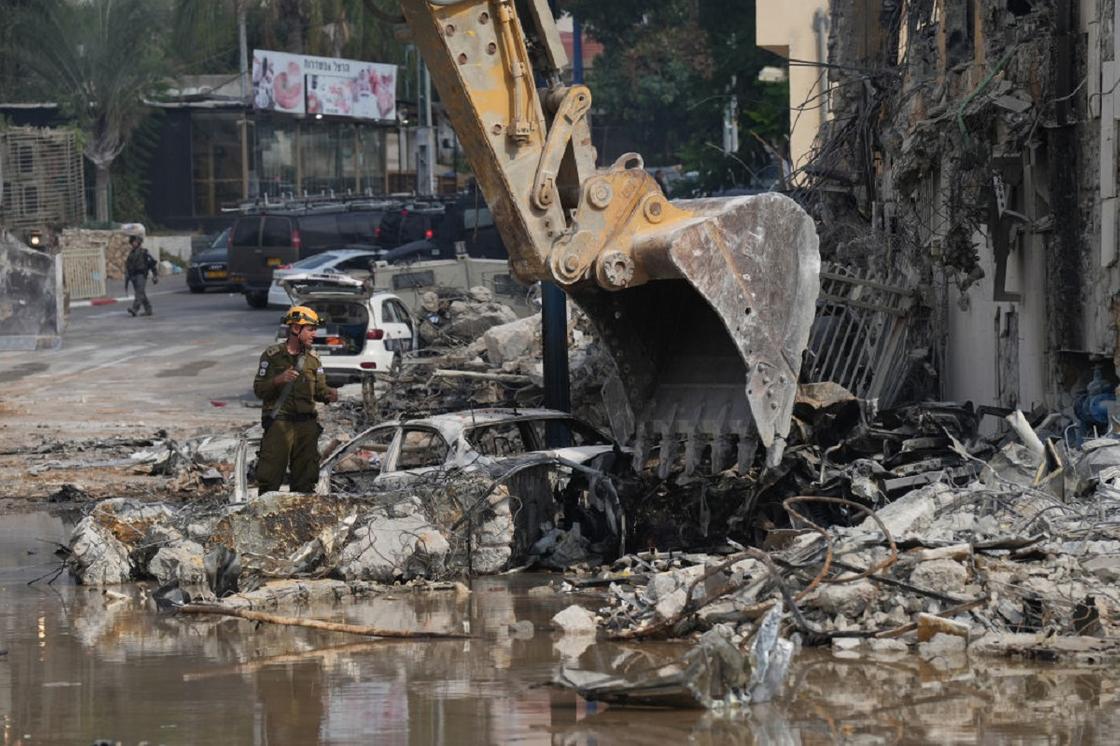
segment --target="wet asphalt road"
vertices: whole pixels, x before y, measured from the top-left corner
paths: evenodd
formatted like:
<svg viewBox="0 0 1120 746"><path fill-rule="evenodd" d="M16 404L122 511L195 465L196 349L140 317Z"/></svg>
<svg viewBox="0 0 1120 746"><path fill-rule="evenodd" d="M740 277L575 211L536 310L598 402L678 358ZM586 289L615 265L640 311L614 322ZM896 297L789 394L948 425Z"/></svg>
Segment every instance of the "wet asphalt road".
<svg viewBox="0 0 1120 746"><path fill-rule="evenodd" d="M281 311L249 309L241 295L222 292L194 294L187 289L184 274L170 276L148 289L154 316L134 318L127 314L125 303L71 309L61 350L26 352L0 352L0 422L4 427L60 430L74 434L117 431L140 424L184 433L213 425L248 423L258 418L257 410L244 407L243 402L253 402L251 382L260 351L273 341ZM109 289L111 297L124 295L119 282Z"/></svg>

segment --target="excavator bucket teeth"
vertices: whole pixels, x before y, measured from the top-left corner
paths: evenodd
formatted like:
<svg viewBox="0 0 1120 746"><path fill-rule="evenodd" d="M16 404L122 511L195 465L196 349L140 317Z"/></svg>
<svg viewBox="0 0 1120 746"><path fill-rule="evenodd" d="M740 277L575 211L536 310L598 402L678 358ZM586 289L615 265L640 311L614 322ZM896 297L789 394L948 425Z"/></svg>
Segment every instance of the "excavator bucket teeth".
<svg viewBox="0 0 1120 746"><path fill-rule="evenodd" d="M681 456L687 474L706 462L715 473L737 462L742 470L750 466L759 440L768 448L768 464L777 464L789 432L802 355L807 344L818 295L820 263L817 236L811 218L793 201L776 194L675 203L695 216L648 237L635 250L635 256L655 279L631 288L613 292L586 286L571 293L588 315L615 359L624 394L628 400L628 438L641 458L658 448L662 471Z"/></svg>

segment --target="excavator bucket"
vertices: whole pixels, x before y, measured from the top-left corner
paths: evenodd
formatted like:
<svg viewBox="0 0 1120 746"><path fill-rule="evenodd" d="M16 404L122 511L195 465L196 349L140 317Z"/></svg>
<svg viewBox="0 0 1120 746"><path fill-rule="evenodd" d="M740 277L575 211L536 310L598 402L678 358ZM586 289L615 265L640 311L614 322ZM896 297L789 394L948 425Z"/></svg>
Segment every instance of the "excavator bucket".
<svg viewBox="0 0 1120 746"><path fill-rule="evenodd" d="M411 37L422 54L508 250L514 275L523 282L549 280L564 288L588 314L617 362L618 379L606 384L614 432L644 455L657 453L663 475L683 460L687 473L707 464L716 472L737 461L743 472L752 464L758 441L767 447L767 462L776 465L788 436L800 365L814 316L820 263L814 226L808 215L792 200L776 194L670 203L636 152L621 154L609 168L599 168L588 119L593 103L589 87L562 82L568 62L548 0L400 0Z"/></svg>
<svg viewBox="0 0 1120 746"><path fill-rule="evenodd" d="M808 342L819 288L820 263L816 230L810 217L792 200L779 194L673 202L692 217L643 238L632 254L653 280L618 292L587 283L569 291L588 315L616 362L619 379L608 383L604 393L613 412L612 428L635 448L642 464L649 455L657 454L663 476L682 462L686 474L705 468L715 473L737 463L743 473L752 463L759 440L767 449L767 463L774 466L780 459L789 431L803 352Z"/></svg>

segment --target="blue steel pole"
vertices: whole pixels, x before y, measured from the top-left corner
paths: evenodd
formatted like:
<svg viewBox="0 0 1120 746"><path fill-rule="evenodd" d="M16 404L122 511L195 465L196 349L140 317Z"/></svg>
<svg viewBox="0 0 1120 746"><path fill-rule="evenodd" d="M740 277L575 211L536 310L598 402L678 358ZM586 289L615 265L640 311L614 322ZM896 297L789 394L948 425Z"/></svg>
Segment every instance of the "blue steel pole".
<svg viewBox="0 0 1120 746"><path fill-rule="evenodd" d="M567 296L555 283L543 282L542 287L542 340L545 407L565 411L571 410L569 366L567 342ZM583 82L582 37L579 20L573 18L572 82L579 85ZM549 447L562 447L569 444L570 435L560 428L548 428L546 432Z"/></svg>

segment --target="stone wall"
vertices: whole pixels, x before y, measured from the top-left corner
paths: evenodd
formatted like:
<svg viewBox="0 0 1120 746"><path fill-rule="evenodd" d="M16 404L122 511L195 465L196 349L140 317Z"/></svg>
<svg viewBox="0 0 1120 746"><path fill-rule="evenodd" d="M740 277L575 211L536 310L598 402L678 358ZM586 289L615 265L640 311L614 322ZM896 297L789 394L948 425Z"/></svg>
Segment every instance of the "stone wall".
<svg viewBox="0 0 1120 746"><path fill-rule="evenodd" d="M117 230L67 229L62 232L60 240L60 248L63 252L105 247L107 279L123 280L125 260L130 250L127 233ZM144 240L144 245L156 260L166 259L172 254L184 260L189 260L191 253L191 240L189 234L174 234L170 235L147 235Z"/></svg>
<svg viewBox="0 0 1120 746"><path fill-rule="evenodd" d="M62 252L79 251L101 247L105 249L107 279L123 280L125 261L130 249L127 235L120 231L84 229L64 229L60 238L60 248Z"/></svg>

